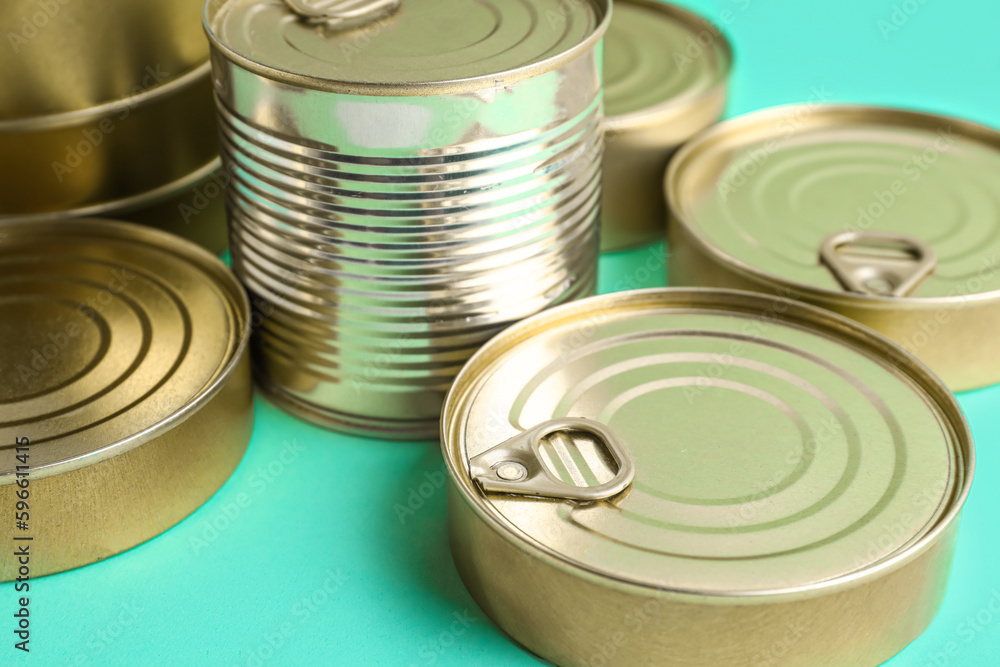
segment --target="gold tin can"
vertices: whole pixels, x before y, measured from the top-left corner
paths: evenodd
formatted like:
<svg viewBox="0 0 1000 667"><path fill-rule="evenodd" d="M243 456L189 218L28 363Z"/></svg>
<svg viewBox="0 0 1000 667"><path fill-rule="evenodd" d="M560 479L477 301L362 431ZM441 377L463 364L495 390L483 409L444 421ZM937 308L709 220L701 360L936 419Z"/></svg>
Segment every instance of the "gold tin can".
<svg viewBox="0 0 1000 667"><path fill-rule="evenodd" d="M209 62L169 80L159 80L150 73L150 86L129 97L78 110L48 115L0 119L0 216L36 215L39 220L57 212L75 215L107 215L152 204L165 195L176 194L191 186L196 174L209 168L218 158L217 129L215 125Z"/></svg>
<svg viewBox="0 0 1000 667"><path fill-rule="evenodd" d="M1000 209L992 192L1000 178L1000 132L964 120L903 110L843 105L798 105L755 112L707 130L680 151L669 168L665 185L669 206L669 284L679 286L715 286L775 293L833 310L878 330L918 357L957 392L1000 382L1000 252Z"/></svg>
<svg viewBox="0 0 1000 667"><path fill-rule="evenodd" d="M197 244L217 255L223 254L228 248L225 205L225 193L230 177L221 167L221 159L216 159L174 184L124 200L53 213L28 215L0 215L0 222L41 221L108 216L113 216L115 220L133 222L180 236Z"/></svg>
<svg viewBox="0 0 1000 667"><path fill-rule="evenodd" d="M224 163L232 174L227 203L234 270L266 313L253 341L255 372L263 388L284 408L313 423L357 434L403 439L436 437L442 401L457 371L482 343L511 323L553 305L594 293L599 245L601 81L600 41L611 13L608 0L486 0L332 3L310 15L315 2L259 0L211 0L206 7L205 25L211 42Z"/></svg>
<svg viewBox="0 0 1000 667"><path fill-rule="evenodd" d="M137 91L150 88L153 80L176 76L206 62L209 50L202 33L199 18L203 0L102 0L98 3L74 0L5 0L0 6L0 25L4 26L4 48L0 52L0 119L29 118L78 111L134 96Z"/></svg>
<svg viewBox="0 0 1000 667"><path fill-rule="evenodd" d="M662 178L671 155L681 144L719 119L724 109L733 56L728 40L707 20L673 5L655 0L620 0L614 4L614 13L605 38L604 82L605 86L605 146L602 227L602 251L617 251L664 238L667 213L662 192Z"/></svg>
<svg viewBox="0 0 1000 667"><path fill-rule="evenodd" d="M230 271L209 252L167 233L126 223L91 219L0 223L0 511L11 518L0 531L7 545L29 545L32 577L74 568L113 556L155 536L179 522L207 500L232 473L246 449L252 429L252 387L247 350L251 315L246 294ZM15 579L20 568L13 547L0 553L0 580Z"/></svg>
<svg viewBox="0 0 1000 667"><path fill-rule="evenodd" d="M474 598L497 624L532 651L560 665L674 665L756 667L778 659L782 665L806 667L871 667L887 660L920 634L935 616L945 592L963 504L972 480L974 453L971 435L954 396L931 372L885 337L842 316L798 302L761 294L703 289L651 289L595 297L547 311L511 327L484 346L463 369L449 394L442 417L443 451L450 474L449 531L457 569Z"/></svg>

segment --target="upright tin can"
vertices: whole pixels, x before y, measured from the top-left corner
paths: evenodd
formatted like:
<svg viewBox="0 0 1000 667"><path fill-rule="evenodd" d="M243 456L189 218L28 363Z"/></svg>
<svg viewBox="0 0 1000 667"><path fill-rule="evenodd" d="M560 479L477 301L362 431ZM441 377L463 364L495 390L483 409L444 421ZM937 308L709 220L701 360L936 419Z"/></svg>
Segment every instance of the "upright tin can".
<svg viewBox="0 0 1000 667"><path fill-rule="evenodd" d="M85 565L118 554L165 531L199 507L227 480L246 450L253 423L253 399L248 350L251 315L247 296L233 274L213 255L181 238L136 225L95 219L0 222L0 511L12 518L0 528L0 537L11 547L0 552L0 582L17 578L21 565L13 545L31 548L30 576L40 576Z"/></svg>
<svg viewBox="0 0 1000 667"><path fill-rule="evenodd" d="M1000 209L993 192L1000 179L1000 132L968 121L905 110L841 105L799 105L756 112L709 129L683 148L673 160L665 180L669 204L670 284L680 286L707 285L777 293L839 312L876 329L916 355L958 392L1000 382L1000 244Z"/></svg>
<svg viewBox="0 0 1000 667"><path fill-rule="evenodd" d="M503 331L470 360L453 385L442 415L442 444L449 473L449 531L457 569L474 598L493 620L524 646L559 665L624 665L872 667L892 657L927 627L943 599L958 531L959 515L972 481L974 451L970 432L955 398L932 373L881 335L842 316L795 301L760 294L702 289L653 289L595 297L539 314Z"/></svg>
<svg viewBox="0 0 1000 667"><path fill-rule="evenodd" d="M254 338L255 368L262 386L283 407L312 422L345 431L403 439L435 436L443 396L463 363L486 340L513 321L594 291L598 248L602 104L600 42L610 15L609 1L509 0L430 2L369 2L285 3L268 0L210 0L204 21L210 38L224 160L231 175L228 210L233 267L251 293L264 321Z"/></svg>
<svg viewBox="0 0 1000 667"><path fill-rule="evenodd" d="M605 40L605 131L604 186L602 202L602 251L617 251L661 239L665 236L667 212L662 190L662 179L671 156L681 144L719 119L724 109L733 56L728 40L709 21L676 6L657 0L618 0Z"/></svg>

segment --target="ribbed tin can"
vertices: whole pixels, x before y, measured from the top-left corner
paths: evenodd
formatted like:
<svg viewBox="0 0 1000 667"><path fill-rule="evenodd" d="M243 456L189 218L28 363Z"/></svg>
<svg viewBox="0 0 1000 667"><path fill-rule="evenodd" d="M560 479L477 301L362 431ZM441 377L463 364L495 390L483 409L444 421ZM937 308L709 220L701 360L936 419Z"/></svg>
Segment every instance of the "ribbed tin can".
<svg viewBox="0 0 1000 667"><path fill-rule="evenodd" d="M598 254L602 109L600 41L611 13L607 1L597 0L568 4L552 0L377 4L364 20L334 13L309 20L282 3L257 0L215 0L207 4L205 22L211 42L224 163L232 177L227 201L234 269L248 288L264 323L255 333L253 348L259 382L283 407L314 423L345 431L403 439L435 436L442 400L460 367L481 344L507 325L555 304L592 293Z"/></svg>

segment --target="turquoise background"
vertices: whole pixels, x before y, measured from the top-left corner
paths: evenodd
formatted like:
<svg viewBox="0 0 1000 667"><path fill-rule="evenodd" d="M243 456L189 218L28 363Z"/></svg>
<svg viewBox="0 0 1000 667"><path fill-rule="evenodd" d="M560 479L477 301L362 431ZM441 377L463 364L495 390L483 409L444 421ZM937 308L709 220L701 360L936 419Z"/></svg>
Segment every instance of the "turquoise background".
<svg viewBox="0 0 1000 667"><path fill-rule="evenodd" d="M32 588L33 631L30 658L12 649L11 618L17 597L9 584L0 588L0 664L79 665L531 665L540 662L512 643L484 617L458 580L447 546L441 457L436 443L406 444L371 441L339 435L306 426L258 399L256 429L246 457L224 488L193 516L165 534L125 554L85 568L35 581ZM682 3L720 24L733 41L737 56L728 116L779 103L824 99L905 106L952 114L1000 127L1000 53L996 40L1000 2L946 0L840 0L832 3L797 0L691 0ZM889 663L892 667L1000 665L1000 585L998 513L1000 498L1000 387L961 395L979 447L977 477L965 514L948 599L929 631ZM651 274L643 265L659 256L655 246L601 259L601 290L663 284L662 267ZM424 505L401 518L397 513L426 482Z"/></svg>

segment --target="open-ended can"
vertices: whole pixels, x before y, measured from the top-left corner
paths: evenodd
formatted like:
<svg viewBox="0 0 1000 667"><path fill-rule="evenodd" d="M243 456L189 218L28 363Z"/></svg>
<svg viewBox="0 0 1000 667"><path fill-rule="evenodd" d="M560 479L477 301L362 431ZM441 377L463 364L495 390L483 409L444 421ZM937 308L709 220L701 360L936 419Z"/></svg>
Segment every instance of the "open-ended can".
<svg viewBox="0 0 1000 667"><path fill-rule="evenodd" d="M921 633L934 617L945 593L962 508L972 480L974 453L970 432L954 396L931 372L889 340L847 318L812 306L759 293L700 289L652 289L595 297L547 311L508 328L480 349L456 379L442 412L442 445L449 472L449 534L458 571L475 600L513 638L558 665L625 665L869 667L886 661Z"/></svg>
<svg viewBox="0 0 1000 667"><path fill-rule="evenodd" d="M662 191L662 180L670 157L682 143L715 122L722 115L733 57L728 41L711 23L679 7L656 0L620 0L614 3L614 13L604 41L605 128L604 185L602 201L602 251L617 251L664 238L667 214Z"/></svg>
<svg viewBox="0 0 1000 667"><path fill-rule="evenodd" d="M39 576L80 566L118 554L169 529L206 501L232 473L247 447L252 427L252 386L247 352L250 324L249 302L234 275L212 254L178 237L136 225L92 219L0 223L0 512L10 517L0 535L9 546L0 552L0 581L17 578L21 565L15 547L30 549L30 576Z"/></svg>
<svg viewBox="0 0 1000 667"><path fill-rule="evenodd" d="M916 355L957 392L1000 382L1000 229L1000 209L994 193L1000 178L1000 132L963 120L902 110L840 105L799 105L756 112L711 128L683 148L672 161L665 183L669 208L669 285L701 285L771 292L831 309L876 329Z"/></svg>
<svg viewBox="0 0 1000 667"><path fill-rule="evenodd" d="M480 345L507 325L555 304L592 293L595 286L599 228L602 104L600 43L610 12L608 0L487 0L372 2L283 3L272 0L210 0L204 20L210 38L225 167L232 176L227 199L233 265L264 320L253 341L255 372L263 388L283 407L311 422L349 432L403 439L435 436L444 395L461 366Z"/></svg>

